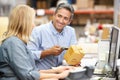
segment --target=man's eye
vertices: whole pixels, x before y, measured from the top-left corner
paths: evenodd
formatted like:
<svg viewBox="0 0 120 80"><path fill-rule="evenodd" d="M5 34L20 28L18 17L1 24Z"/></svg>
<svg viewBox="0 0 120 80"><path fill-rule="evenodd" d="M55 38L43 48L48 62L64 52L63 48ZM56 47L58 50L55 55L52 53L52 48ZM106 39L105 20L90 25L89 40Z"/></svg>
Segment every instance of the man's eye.
<svg viewBox="0 0 120 80"><path fill-rule="evenodd" d="M58 15L59 18L63 16L59 15Z"/></svg>
<svg viewBox="0 0 120 80"><path fill-rule="evenodd" d="M69 20L69 18L64 18L65 20Z"/></svg>

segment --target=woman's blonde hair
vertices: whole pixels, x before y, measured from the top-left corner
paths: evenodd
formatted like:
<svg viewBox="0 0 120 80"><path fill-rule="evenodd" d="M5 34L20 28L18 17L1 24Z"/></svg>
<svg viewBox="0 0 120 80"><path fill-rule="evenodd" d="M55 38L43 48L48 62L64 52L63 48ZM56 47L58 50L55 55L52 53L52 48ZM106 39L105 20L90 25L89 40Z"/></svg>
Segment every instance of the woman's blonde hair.
<svg viewBox="0 0 120 80"><path fill-rule="evenodd" d="M8 29L5 35L5 39L11 36L16 36L20 38L23 42L27 43L29 41L29 37L31 33L33 26L33 24L35 16L35 10L32 8L26 5L17 5L11 12L9 18L9 20Z"/></svg>

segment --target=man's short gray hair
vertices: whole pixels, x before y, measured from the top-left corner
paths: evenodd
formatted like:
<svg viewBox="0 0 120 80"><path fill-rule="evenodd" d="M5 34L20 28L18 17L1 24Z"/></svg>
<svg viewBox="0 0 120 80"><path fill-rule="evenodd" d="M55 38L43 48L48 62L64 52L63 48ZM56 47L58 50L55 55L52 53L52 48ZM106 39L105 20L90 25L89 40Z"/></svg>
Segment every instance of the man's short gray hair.
<svg viewBox="0 0 120 80"><path fill-rule="evenodd" d="M74 15L74 9L71 4L66 3L62 3L58 5L55 11L55 13L57 13L59 9L63 8L71 12L71 14L72 14L70 19L72 19Z"/></svg>

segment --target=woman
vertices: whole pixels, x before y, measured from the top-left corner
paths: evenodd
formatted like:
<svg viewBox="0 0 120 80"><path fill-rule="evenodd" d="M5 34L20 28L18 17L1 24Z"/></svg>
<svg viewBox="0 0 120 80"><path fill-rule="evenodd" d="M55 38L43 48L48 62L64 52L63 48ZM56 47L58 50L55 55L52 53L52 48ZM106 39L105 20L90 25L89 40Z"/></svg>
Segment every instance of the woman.
<svg viewBox="0 0 120 80"><path fill-rule="evenodd" d="M56 80L65 78L68 75L71 68L71 67L68 66L64 67L58 67L54 69L46 70L37 71L34 60L30 51L28 50L26 45L29 40L29 37L34 26L35 12L33 9L26 5L17 5L12 11L9 18L9 22L8 29L5 35L5 39L2 42L0 50L0 80Z"/></svg>

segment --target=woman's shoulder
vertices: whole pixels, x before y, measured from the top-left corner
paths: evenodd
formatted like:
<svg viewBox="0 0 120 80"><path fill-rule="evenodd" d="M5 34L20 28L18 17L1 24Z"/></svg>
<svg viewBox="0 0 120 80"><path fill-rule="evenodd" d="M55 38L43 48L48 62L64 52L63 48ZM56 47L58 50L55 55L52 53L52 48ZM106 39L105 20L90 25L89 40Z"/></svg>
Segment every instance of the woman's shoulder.
<svg viewBox="0 0 120 80"><path fill-rule="evenodd" d="M14 36L12 36L8 38L4 41L10 42L8 41L13 42L21 41L18 37Z"/></svg>
<svg viewBox="0 0 120 80"><path fill-rule="evenodd" d="M12 36L8 38L3 41L3 45L11 45L15 46L15 45L23 43L22 40L21 41L18 37L14 36Z"/></svg>

